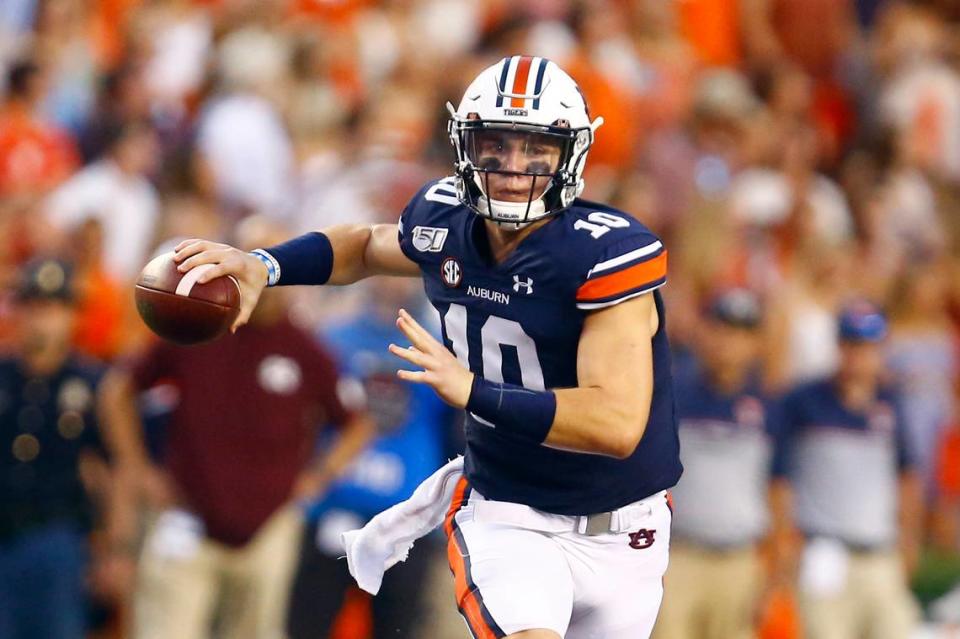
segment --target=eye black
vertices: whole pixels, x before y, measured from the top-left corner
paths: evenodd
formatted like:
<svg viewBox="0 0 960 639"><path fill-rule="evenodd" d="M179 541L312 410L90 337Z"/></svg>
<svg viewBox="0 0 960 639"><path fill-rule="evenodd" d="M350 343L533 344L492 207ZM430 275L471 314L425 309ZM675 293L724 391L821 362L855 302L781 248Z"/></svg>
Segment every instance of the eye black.
<svg viewBox="0 0 960 639"><path fill-rule="evenodd" d="M549 164L547 162L539 161L528 163L527 168L527 172L532 173L543 175L551 173Z"/></svg>
<svg viewBox="0 0 960 639"><path fill-rule="evenodd" d="M480 159L479 168L487 170L499 170L502 166L502 162L498 158L492 157L485 157Z"/></svg>

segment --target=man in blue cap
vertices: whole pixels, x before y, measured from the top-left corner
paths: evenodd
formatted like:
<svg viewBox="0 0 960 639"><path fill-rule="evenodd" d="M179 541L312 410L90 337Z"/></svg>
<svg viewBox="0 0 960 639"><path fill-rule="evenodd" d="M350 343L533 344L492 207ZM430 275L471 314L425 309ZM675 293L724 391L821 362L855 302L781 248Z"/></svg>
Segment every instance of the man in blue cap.
<svg viewBox="0 0 960 639"><path fill-rule="evenodd" d="M674 370L682 463L686 470L675 489L670 565L665 577L665 594L654 637L666 639L747 639L753 635L755 612L763 584L758 544L770 530L771 466L778 433L777 406L759 385L761 304L757 296L747 289L729 289L716 296L707 309L704 328L696 346L696 363L687 370Z"/></svg>
<svg viewBox="0 0 960 639"><path fill-rule="evenodd" d="M887 321L880 310L864 300L846 306L839 317L840 364L834 377L799 386L784 400L784 448L777 465L787 472L793 490L795 523L806 539L799 564L799 594L806 636L818 639L895 639L910 636L916 608L907 588L908 567L912 563L917 542L915 528L919 523L919 493L910 455L905 445L904 428L895 391L884 384L882 345L887 333Z"/></svg>

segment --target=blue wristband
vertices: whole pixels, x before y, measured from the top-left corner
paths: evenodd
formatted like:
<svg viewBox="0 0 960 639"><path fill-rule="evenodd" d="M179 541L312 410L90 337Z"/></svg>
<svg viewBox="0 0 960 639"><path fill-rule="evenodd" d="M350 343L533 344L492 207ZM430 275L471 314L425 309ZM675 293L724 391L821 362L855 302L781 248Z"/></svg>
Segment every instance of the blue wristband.
<svg viewBox="0 0 960 639"><path fill-rule="evenodd" d="M556 411L556 395L551 391L533 391L516 385L492 382L475 374L466 410L487 421L525 440L540 444L546 439L554 420Z"/></svg>
<svg viewBox="0 0 960 639"><path fill-rule="evenodd" d="M266 251L262 249L256 249L249 253L262 261L266 267L268 272L267 286L270 287L275 286L279 280L280 274L280 268L275 258Z"/></svg>
<svg viewBox="0 0 960 639"><path fill-rule="evenodd" d="M320 232L311 232L267 249L257 249L254 253L262 259L266 256L276 268L276 281L273 285L283 286L296 285L316 285L325 284L332 274L334 257L332 247L328 237Z"/></svg>

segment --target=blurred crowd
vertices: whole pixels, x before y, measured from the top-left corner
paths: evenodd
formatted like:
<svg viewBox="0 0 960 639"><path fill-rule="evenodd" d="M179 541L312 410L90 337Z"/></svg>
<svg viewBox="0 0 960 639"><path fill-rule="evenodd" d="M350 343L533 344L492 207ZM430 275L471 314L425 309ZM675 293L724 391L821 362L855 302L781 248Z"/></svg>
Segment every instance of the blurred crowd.
<svg viewBox="0 0 960 639"><path fill-rule="evenodd" d="M457 417L392 377L399 363L384 355L396 306L424 307L416 286L376 282L338 290L281 290L249 329L190 354L155 343L135 313L132 287L145 261L187 236L256 247L273 239L345 222L392 222L424 181L452 173L445 110L477 72L508 54L546 56L571 73L603 124L588 158L585 198L612 203L650 226L670 249L670 280L664 291L677 374L704 394L787 399L783 420L800 432L820 379L871 379L863 410L839 390L843 413L825 419L896 432L896 465L843 439L844 459L804 438L801 456L825 454L821 469L839 464L838 485L807 485L809 471L760 468L744 482L764 505L735 503L751 533L718 540L698 537L700 512L676 511L689 568L692 554L729 562L745 547L775 580L743 586L744 597L764 604L746 612L765 637L799 637L802 616L815 639L856 636L808 626L843 615L796 592L806 564L837 572L823 543L830 513L801 514L810 492L833 493L849 508L889 498L900 528L851 541L842 520L834 531L855 564L897 546L898 569L865 580L911 583L911 618L960 625L960 332L960 3L948 0L2 0L0 15L0 346L16 364L0 366L0 485L0 637L73 637L80 627L105 636L126 636L133 619L151 620L133 636L201 637L158 621L180 612L229 636L278 637L234 610L217 597L253 582L294 583L291 598L267 601L262 614L297 637L459 636L441 543L422 551L373 602L351 587L336 548L337 535L397 501L459 448ZM688 467L721 462L729 432L691 434L707 417L682 421L704 407L679 404ZM50 597L56 608L23 612L44 588L22 576L44 556L66 584ZM273 397L290 407L286 439L255 430ZM677 491L696 501L710 485L695 475ZM82 615L46 635L39 630L72 606ZM194 557L191 574L170 572L159 559ZM871 412L881 400L895 406L895 430ZM243 473L276 479L271 490L241 481ZM677 629L665 639L734 635ZM226 434L239 422L251 422L240 445ZM837 592L836 585L809 577L810 592ZM235 527L231 505L258 510ZM691 605L680 617L710 616L711 605ZM851 492L859 477L892 477ZM732 403L736 423L757 406ZM296 395L310 383L324 387L314 397ZM255 369L247 381L232 381L245 366ZM882 313L883 332L864 326ZM49 305L68 305L67 319Z"/></svg>

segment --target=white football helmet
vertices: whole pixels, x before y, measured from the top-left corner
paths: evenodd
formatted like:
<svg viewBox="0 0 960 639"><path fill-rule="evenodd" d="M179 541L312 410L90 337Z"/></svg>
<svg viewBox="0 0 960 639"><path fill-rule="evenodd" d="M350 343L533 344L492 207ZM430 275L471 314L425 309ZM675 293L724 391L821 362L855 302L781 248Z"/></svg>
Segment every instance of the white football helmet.
<svg viewBox="0 0 960 639"><path fill-rule="evenodd" d="M591 121L583 96L574 80L554 63L542 57L511 56L482 71L466 90L458 108L446 104L451 116L447 129L456 154L456 171L458 195L462 202L483 217L518 228L567 208L583 190L583 173L586 157L602 118ZM517 200L526 195L526 201L509 201L491 198L490 175L496 175L500 179L512 177L530 178L529 193L517 194Z"/></svg>

